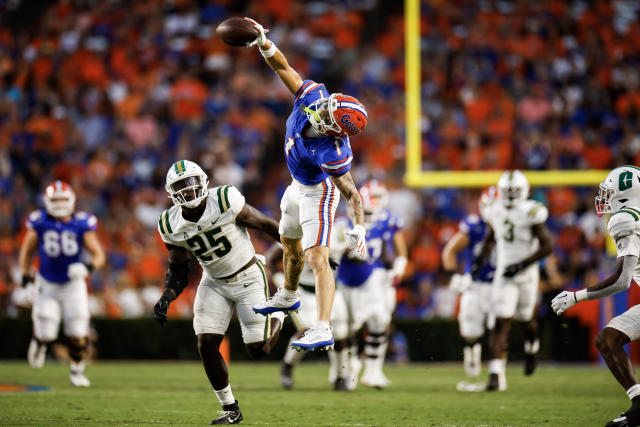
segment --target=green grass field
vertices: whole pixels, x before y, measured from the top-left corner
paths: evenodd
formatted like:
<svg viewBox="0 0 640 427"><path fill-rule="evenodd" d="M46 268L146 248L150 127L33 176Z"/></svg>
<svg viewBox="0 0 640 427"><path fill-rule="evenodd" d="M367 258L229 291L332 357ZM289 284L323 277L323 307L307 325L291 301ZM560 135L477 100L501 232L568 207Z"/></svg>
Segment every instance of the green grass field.
<svg viewBox="0 0 640 427"><path fill-rule="evenodd" d="M296 387L291 391L283 391L279 385L277 364L268 363L231 363L229 367L233 390L244 414L244 425L333 425L522 426L600 426L630 406L628 399L607 370L600 367L567 367L543 366L531 377L524 377L520 365L513 363L508 372L509 390L499 393L460 393L455 390L456 381L464 379L460 364L428 364L386 367L386 373L394 384L383 392L359 386L355 392L333 392L327 380L327 365L322 363L303 363L295 373ZM220 408L198 362L100 362L89 366L86 373L93 383L90 389L74 389L68 382L68 366L49 362L42 371L31 370L25 361L1 361L0 366L0 384L27 384L49 386L50 390L42 392L0 393L0 426L29 424L46 425L140 425L149 424L184 425L207 424Z"/></svg>

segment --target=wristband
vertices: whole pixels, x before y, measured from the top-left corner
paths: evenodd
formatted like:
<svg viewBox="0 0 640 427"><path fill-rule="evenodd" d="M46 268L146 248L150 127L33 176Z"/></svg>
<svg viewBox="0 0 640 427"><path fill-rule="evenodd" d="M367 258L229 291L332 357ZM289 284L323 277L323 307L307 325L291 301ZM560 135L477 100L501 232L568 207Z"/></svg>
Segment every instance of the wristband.
<svg viewBox="0 0 640 427"><path fill-rule="evenodd" d="M22 287L26 287L29 283L34 281L34 279L32 276L28 275L23 275L22 278Z"/></svg>
<svg viewBox="0 0 640 427"><path fill-rule="evenodd" d="M95 266L90 262L85 262L84 264L90 274L95 268Z"/></svg>
<svg viewBox="0 0 640 427"><path fill-rule="evenodd" d="M271 40L271 45L269 49L265 50L263 50L260 46L259 50L262 56L266 59L271 57L275 55L277 48L274 42L272 41Z"/></svg>
<svg viewBox="0 0 640 427"><path fill-rule="evenodd" d="M585 288L574 293L574 295L577 303L588 299L587 290L586 288Z"/></svg>

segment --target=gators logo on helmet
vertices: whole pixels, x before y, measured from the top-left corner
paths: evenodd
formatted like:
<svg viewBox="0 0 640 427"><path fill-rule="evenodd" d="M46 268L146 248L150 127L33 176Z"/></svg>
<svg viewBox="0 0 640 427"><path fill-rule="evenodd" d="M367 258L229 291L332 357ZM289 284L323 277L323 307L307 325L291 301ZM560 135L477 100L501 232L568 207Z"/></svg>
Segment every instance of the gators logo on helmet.
<svg viewBox="0 0 640 427"><path fill-rule="evenodd" d="M354 97L339 93L335 93L328 98L322 98L303 109L314 129L319 132L326 135L339 137L354 136L362 132L366 126L367 122L367 113L365 107Z"/></svg>

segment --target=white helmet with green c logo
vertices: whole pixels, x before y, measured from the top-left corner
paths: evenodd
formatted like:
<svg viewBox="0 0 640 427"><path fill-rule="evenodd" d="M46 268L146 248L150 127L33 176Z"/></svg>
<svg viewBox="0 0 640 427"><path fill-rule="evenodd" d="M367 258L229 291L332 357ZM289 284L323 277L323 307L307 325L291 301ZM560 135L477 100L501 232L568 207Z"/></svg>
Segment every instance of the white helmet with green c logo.
<svg viewBox="0 0 640 427"><path fill-rule="evenodd" d="M181 160L174 163L169 170L167 174L165 188L174 204L188 208L194 208L200 205L201 201L207 197L208 193L208 177L198 164L194 162L186 160Z"/></svg>
<svg viewBox="0 0 640 427"><path fill-rule="evenodd" d="M599 192L595 199L595 208L598 216L614 213L625 207L640 207L640 168L629 165L625 165L612 170L603 181L599 184Z"/></svg>

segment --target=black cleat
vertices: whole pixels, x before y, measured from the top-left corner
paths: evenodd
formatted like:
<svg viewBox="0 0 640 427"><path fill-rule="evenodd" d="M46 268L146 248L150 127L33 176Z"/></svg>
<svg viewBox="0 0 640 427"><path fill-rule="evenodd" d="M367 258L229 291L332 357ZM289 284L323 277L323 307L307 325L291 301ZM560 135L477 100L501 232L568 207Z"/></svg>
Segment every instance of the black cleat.
<svg viewBox="0 0 640 427"><path fill-rule="evenodd" d="M499 379L498 374L492 373L491 373L489 377L489 381L488 382L485 390L488 391L497 391L499 388Z"/></svg>
<svg viewBox="0 0 640 427"><path fill-rule="evenodd" d="M533 374L537 367L537 353L533 353L531 354L526 354L525 358L525 362L524 373L527 377Z"/></svg>
<svg viewBox="0 0 640 427"><path fill-rule="evenodd" d="M283 388L287 390L291 390L294 384L293 379L293 366L283 362L281 366L280 377L280 382Z"/></svg>
<svg viewBox="0 0 640 427"><path fill-rule="evenodd" d="M605 427L629 427L630 425L627 420L626 413L621 413L620 416L612 420L605 425Z"/></svg>
<svg viewBox="0 0 640 427"><path fill-rule="evenodd" d="M352 391L348 388L346 380L343 378L339 377L335 379L334 386L334 390L337 391Z"/></svg>
<svg viewBox="0 0 640 427"><path fill-rule="evenodd" d="M640 408L632 406L627 412L623 413L618 417L608 423L607 423L605 427L633 427L640 426Z"/></svg>
<svg viewBox="0 0 640 427"><path fill-rule="evenodd" d="M233 404L229 405L224 405L222 411L218 411L218 417L210 422L210 425L218 425L225 424L223 425L232 424L236 424L240 423L243 419L242 414L239 408L237 400Z"/></svg>

